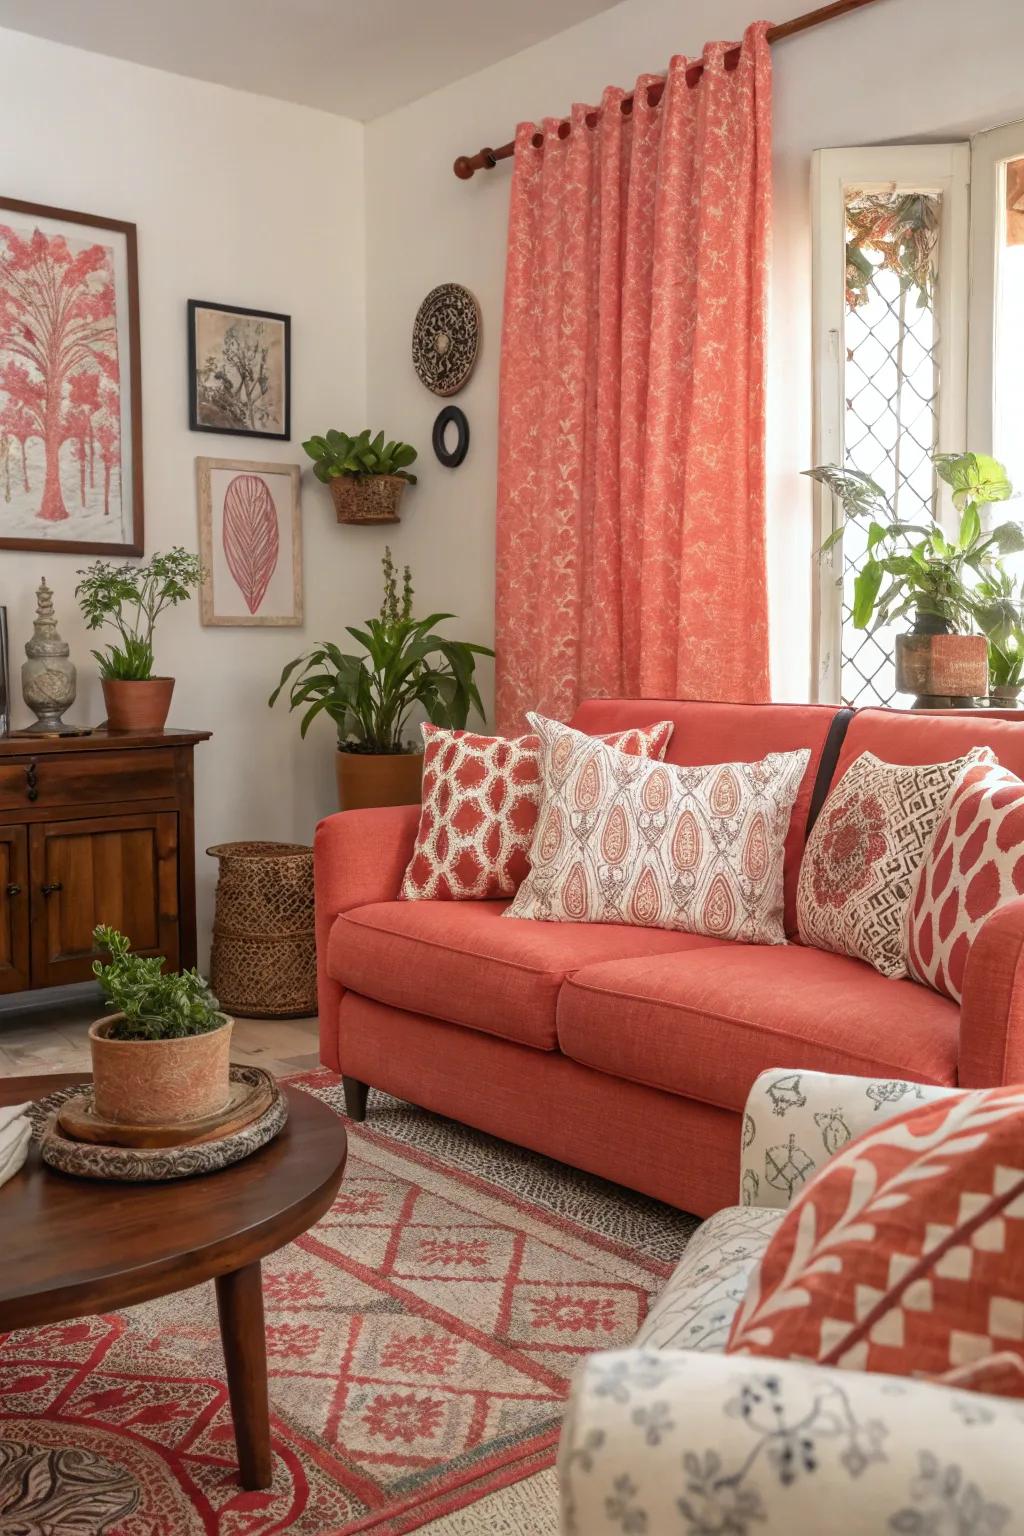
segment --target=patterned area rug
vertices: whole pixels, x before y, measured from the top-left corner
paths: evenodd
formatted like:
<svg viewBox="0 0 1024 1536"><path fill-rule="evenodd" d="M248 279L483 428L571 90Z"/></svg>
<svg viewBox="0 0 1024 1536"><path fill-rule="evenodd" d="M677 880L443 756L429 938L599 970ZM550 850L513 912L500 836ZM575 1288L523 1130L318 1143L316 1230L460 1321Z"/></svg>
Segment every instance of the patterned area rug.
<svg viewBox="0 0 1024 1536"><path fill-rule="evenodd" d="M0 1531L97 1536L263 1536L288 1530L296 1536L393 1535L426 1527L432 1536L493 1532L542 1536L555 1528L553 1464L562 1405L573 1368L583 1353L629 1341L686 1243L693 1218L380 1095L372 1095L368 1124L350 1128L350 1157L339 1199L317 1227L263 1263L275 1466L273 1488L260 1494L239 1490L212 1286L202 1286L118 1314L0 1336ZM342 1112L341 1086L331 1073L318 1072L292 1080Z"/></svg>

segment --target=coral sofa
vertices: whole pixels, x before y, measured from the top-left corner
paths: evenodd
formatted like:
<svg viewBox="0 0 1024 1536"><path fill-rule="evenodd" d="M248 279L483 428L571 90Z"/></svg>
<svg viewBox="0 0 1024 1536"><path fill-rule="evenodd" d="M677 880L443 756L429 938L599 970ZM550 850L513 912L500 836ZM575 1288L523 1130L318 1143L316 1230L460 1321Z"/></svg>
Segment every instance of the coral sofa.
<svg viewBox="0 0 1024 1536"><path fill-rule="evenodd" d="M397 901L418 823L418 806L340 813L319 824L315 845L321 1059L344 1074L350 1111L362 1118L367 1084L705 1216L732 1202L738 1175L738 1119L757 1074L784 1060L807 1069L971 1087L1024 1079L1024 898L1001 909L985 924L967 965L963 1007L909 980L889 981L859 961L799 945L758 947L654 929L501 920L504 902ZM793 812L786 852L786 929L795 936L795 885L808 828L832 783L865 750L891 762L926 763L952 758L977 745L990 745L1004 765L1024 778L1024 722L986 712L935 714L804 705L598 700L584 702L571 723L592 734L672 718L676 724L666 760L685 765L756 759L769 752L808 747L811 759Z"/></svg>

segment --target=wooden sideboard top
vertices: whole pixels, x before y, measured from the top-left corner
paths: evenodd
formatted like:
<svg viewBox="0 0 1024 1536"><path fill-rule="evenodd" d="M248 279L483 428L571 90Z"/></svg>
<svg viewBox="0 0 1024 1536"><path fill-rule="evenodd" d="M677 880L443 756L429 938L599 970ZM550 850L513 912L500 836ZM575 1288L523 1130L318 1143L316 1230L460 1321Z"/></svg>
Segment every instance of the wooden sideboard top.
<svg viewBox="0 0 1024 1536"><path fill-rule="evenodd" d="M133 732L109 731L104 725L91 730L88 735L50 736L18 733L0 736L0 758L30 756L51 753L65 753L142 748L192 746L210 738L213 732L178 729L166 729L162 731Z"/></svg>

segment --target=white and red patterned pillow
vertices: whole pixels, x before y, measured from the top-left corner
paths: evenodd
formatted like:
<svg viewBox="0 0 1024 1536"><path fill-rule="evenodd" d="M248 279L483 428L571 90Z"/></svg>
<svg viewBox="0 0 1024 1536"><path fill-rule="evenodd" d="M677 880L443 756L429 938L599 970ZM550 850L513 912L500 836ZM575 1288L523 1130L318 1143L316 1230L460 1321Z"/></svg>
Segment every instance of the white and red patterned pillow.
<svg viewBox="0 0 1024 1536"><path fill-rule="evenodd" d="M679 930L750 943L785 944L783 920L784 843L790 816L810 755L806 749L768 756L757 762L681 767L629 758L568 727L532 714L527 717L540 736L543 792L540 816L530 854L531 869L505 916L555 921L614 923Z"/></svg>
<svg viewBox="0 0 1024 1536"><path fill-rule="evenodd" d="M1024 1358L1024 1086L1007 1086L947 1096L878 1125L837 1153L796 1198L766 1250L732 1326L726 1351L806 1360L851 1369L942 1377L953 1370L962 1382L984 1390L986 1378L998 1374L1005 1392L1024 1394L1024 1376L1005 1369L1007 1353Z"/></svg>
<svg viewBox="0 0 1024 1536"><path fill-rule="evenodd" d="M528 854L537 820L540 795L539 738L533 733L514 738L492 737L425 724L421 727L424 743L421 816L413 853L400 889L400 899L481 900L513 896L529 869ZM663 759L675 725L667 720L594 738L628 755Z"/></svg>
<svg viewBox="0 0 1024 1536"><path fill-rule="evenodd" d="M860 755L829 792L806 845L801 866L797 897L798 932L804 944L865 960L886 977L897 978L907 975L904 933L906 910L912 887L948 798L963 773L975 762L994 760L990 749L979 748L956 760L930 765L900 765L883 762L868 751Z"/></svg>
<svg viewBox="0 0 1024 1536"><path fill-rule="evenodd" d="M998 907L1024 894L1024 782L999 764L981 764L968 770L950 798L931 845L915 880L907 910L906 939L908 970L914 978L960 1003L968 954L983 923Z"/></svg>

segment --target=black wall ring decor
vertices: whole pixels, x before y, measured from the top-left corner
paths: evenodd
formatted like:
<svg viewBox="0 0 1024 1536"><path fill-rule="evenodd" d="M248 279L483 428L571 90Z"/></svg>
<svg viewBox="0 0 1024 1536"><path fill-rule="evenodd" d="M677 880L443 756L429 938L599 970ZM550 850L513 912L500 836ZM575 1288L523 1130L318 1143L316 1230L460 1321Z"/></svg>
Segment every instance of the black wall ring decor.
<svg viewBox="0 0 1024 1536"><path fill-rule="evenodd" d="M436 456L442 465L451 468L460 466L467 455L470 438L469 424L465 413L458 407L450 405L442 409L435 420L432 436L433 448ZM457 438L454 448L448 449L446 442L446 430L452 423L457 429Z"/></svg>

